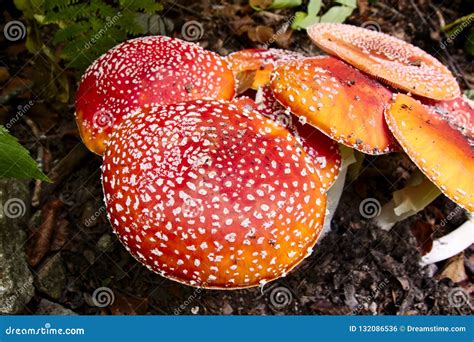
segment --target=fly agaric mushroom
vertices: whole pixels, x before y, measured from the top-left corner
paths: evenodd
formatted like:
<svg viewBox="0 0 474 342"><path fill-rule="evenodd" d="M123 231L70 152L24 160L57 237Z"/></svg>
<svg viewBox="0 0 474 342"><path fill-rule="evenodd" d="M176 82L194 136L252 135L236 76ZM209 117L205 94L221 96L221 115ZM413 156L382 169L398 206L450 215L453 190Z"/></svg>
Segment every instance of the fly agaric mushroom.
<svg viewBox="0 0 474 342"><path fill-rule="evenodd" d="M425 178L413 186L400 190L391 202L384 206L376 220L380 227L388 230L397 222L421 210L442 192L456 203L470 212L474 212L474 143L472 139L473 130L472 121L473 110L459 103L463 100L454 101L436 106L428 106L407 95L399 94L394 97L393 103L387 109L385 114L387 122L392 132L406 153L430 181ZM470 218L466 224L461 227L457 231L442 238L442 243L452 243L444 248L444 252L435 250L435 246L440 245L439 241L433 246L432 254L424 259L423 263L440 261L442 257L449 257L460 252L468 245L474 243L472 213ZM458 118L445 108L457 108L459 113L459 108L465 109L463 122L469 125L460 127ZM446 111L441 111L441 106ZM447 251L454 254L450 255Z"/></svg>
<svg viewBox="0 0 474 342"><path fill-rule="evenodd" d="M222 99L231 99L234 95L235 87L233 75L224 59L213 52L207 51L195 44L163 36L149 36L130 40L116 46L96 60L86 71L81 81L76 98L76 120L84 143L93 152L102 155L111 132L118 127L126 114L147 103L165 104L201 98Z"/></svg>
<svg viewBox="0 0 474 342"><path fill-rule="evenodd" d="M321 183L313 166L305 161L306 155L290 132L254 111L244 110L228 102L196 100L178 104L144 107L124 121L112 135L104 157L102 180L109 219L119 238L134 257L154 271L176 281L198 287L225 289L242 288L261 285L286 274L310 253L318 237L324 221L326 197L321 190Z"/></svg>
<svg viewBox="0 0 474 342"><path fill-rule="evenodd" d="M257 91L256 102L246 97L240 97L234 100L240 106L247 106L274 120L279 124L289 129L298 140L305 150L310 158L309 162L314 164L321 179L323 190L327 190L327 201L326 218L324 223L324 227L321 233L321 237L330 231L331 227L331 222L338 205L344 186L347 170L350 165L355 162L354 155L352 149L341 147L344 157L341 162L341 153L337 143L323 134L318 130L311 126L306 124L302 124L297 117L293 115L280 104L275 98L271 90L268 86L264 86Z"/></svg>
<svg viewBox="0 0 474 342"><path fill-rule="evenodd" d="M270 82L270 74L279 64L286 61L304 58L304 56L299 53L287 50L277 49L265 49L257 48L255 49L246 49L229 54L226 58L238 82L238 88L237 93L239 94L250 88L255 90L266 85Z"/></svg>
<svg viewBox="0 0 474 342"><path fill-rule="evenodd" d="M442 63L421 49L401 40L383 33L349 25L332 23L321 23L310 26L307 30L308 34L315 44L327 53L334 55L363 71L379 79L395 88L401 89L414 94L437 100L449 100L460 96L460 88L452 74Z"/></svg>
<svg viewBox="0 0 474 342"><path fill-rule="evenodd" d="M392 92L377 82L351 66L333 57L320 57L308 58L291 61L280 66L274 71L271 86L276 99L284 106L288 108L304 122L307 122L335 140L339 142L368 154L383 154L393 151L397 146L384 120L384 109L392 97Z"/></svg>
<svg viewBox="0 0 474 342"><path fill-rule="evenodd" d="M310 125L306 125L300 122L299 118L293 115L280 104L275 98L269 86L266 86L259 89L256 96L255 109L263 115L272 119L282 126L286 127L295 137L303 147L311 161L315 165L321 180L323 189L328 190L334 183L338 177L341 166L341 155L337 143L332 140Z"/></svg>

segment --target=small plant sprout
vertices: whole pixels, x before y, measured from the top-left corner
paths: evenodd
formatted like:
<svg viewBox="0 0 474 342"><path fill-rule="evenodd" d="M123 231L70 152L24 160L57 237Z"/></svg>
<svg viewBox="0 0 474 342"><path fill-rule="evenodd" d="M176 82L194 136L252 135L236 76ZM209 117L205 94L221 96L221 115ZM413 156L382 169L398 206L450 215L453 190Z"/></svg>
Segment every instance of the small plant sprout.
<svg viewBox="0 0 474 342"><path fill-rule="evenodd" d="M76 95L76 119L81 136L86 146L95 153L103 155L110 133L119 126L125 116L145 104L165 104L201 98L222 99L233 99L235 83L232 72L228 69L226 61L218 55L202 48L195 44L172 38L161 36L149 36L130 40L116 46L96 60L85 72Z"/></svg>
<svg viewBox="0 0 474 342"><path fill-rule="evenodd" d="M314 24L306 31L315 44L327 53L334 55L365 72L395 88L418 95L437 100L450 100L460 96L460 89L455 78L446 66L424 51L404 41L380 32L344 24L328 23Z"/></svg>
<svg viewBox="0 0 474 342"><path fill-rule="evenodd" d="M150 269L168 278L191 286L219 289L235 289L262 285L274 279L284 276L310 254L322 229L326 210L326 199L316 167L306 161L306 153L290 132L255 111L244 109L229 102L196 100L188 102L144 108L125 120L113 134L104 156L102 179L107 209L113 229L133 256Z"/></svg>

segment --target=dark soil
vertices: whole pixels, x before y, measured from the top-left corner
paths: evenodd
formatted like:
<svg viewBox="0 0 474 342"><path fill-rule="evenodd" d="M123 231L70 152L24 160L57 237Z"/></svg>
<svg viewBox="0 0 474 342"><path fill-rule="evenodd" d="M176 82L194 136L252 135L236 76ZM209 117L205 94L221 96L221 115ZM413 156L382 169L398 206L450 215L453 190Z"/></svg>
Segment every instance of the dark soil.
<svg viewBox="0 0 474 342"><path fill-rule="evenodd" d="M39 301L45 298L81 314L396 314L430 314L437 315L473 314L468 305L457 307L450 304L449 293L459 286L473 292L473 262L474 248L465 251L463 260L467 278L453 280L442 271L446 262L421 269L418 264L420 258L419 243L411 231L421 221L435 229L434 237L453 230L466 219L464 211L456 210L456 215L440 229L439 223L457 208L455 204L442 195L418 215L402 222L389 232L382 231L359 214L359 203L370 196L384 203L390 198L391 192L402 187L415 166L402 154L365 158L361 173L356 180L349 179L329 234L318 242L315 252L286 277L262 288L234 291L200 290L175 283L150 272L131 257L115 237L105 215L100 182L100 158L87 151L80 140L74 123L73 91L68 105L58 105L40 96L32 110L26 114L41 133L35 137L30 125L23 118L10 129L37 157L39 140L44 147L42 160L46 171L55 181L52 185L43 184L36 204L32 196L33 212L41 212L47 204L59 199L61 203L55 215L54 238L43 259L59 253L66 267L66 283L59 298L52 298L37 289L35 296L25 309L24 314L37 314ZM430 52L454 70L462 87L468 89L473 81L474 63L464 53L461 42L456 41L445 49L440 49L440 41L444 38L440 29L443 20L447 23L474 11L473 5L460 0L449 1L413 0L361 2L362 6L347 22L358 25L368 22L376 22L382 30L412 43ZM200 41L204 47L224 54L244 48L260 46L242 29L244 21L251 26L264 25L277 30L294 13L288 9L272 15L256 13L244 4L203 0L195 1L164 2L165 16L173 21L176 28L189 20L198 20L204 27L204 35ZM37 62L25 49L24 43L1 41L1 59L13 79L32 80L32 86L19 85L0 109L0 122L6 122L14 116L17 108L39 93L34 78ZM311 54L320 54L303 32L295 32L288 38L271 46L288 48ZM95 289L103 286L111 288L115 296L115 303L105 308L94 307L91 297ZM2 19L7 21L19 15L10 4ZM66 70L65 74L74 90L77 79L74 72ZM170 34L180 37L180 30L176 29ZM34 231L34 216L29 232ZM2 95L6 94L6 84L2 89Z"/></svg>

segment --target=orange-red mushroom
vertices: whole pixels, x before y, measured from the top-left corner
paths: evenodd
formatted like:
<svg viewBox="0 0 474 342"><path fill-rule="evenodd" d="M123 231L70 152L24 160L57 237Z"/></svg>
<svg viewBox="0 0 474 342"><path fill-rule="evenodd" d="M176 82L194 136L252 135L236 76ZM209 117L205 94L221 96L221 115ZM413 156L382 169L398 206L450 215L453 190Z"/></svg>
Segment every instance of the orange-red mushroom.
<svg viewBox="0 0 474 342"><path fill-rule="evenodd" d="M383 33L349 25L330 23L320 23L312 26L307 29L308 34L315 44L327 53L334 55L363 71L387 83L395 88L401 89L411 93L438 100L448 100L460 96L460 89L451 72L439 61L421 49L401 40Z"/></svg>
<svg viewBox="0 0 474 342"><path fill-rule="evenodd" d="M285 127L292 133L296 140L300 143L307 155L308 161L314 164L321 181L323 190L327 190L333 185L337 178L342 164L341 155L337 143L310 125L303 125L298 118L282 107L274 97L270 88L265 85L258 94L258 103L249 98L244 96L232 100L238 107L249 110L255 110L261 114L271 119L281 126Z"/></svg>
<svg viewBox="0 0 474 342"><path fill-rule="evenodd" d="M397 146L384 120L384 109L392 97L392 92L382 85L353 67L334 57L325 56L301 59L289 62L280 66L274 71L271 86L275 97L284 107L288 108L304 122L311 124L333 139L348 146L369 154L383 154L395 150Z"/></svg>
<svg viewBox="0 0 474 342"><path fill-rule="evenodd" d="M238 93L241 93L250 88L256 90L260 87L267 85L270 80L270 76L275 67L286 61L298 59L305 57L302 55L293 51L278 49L264 49L257 48L253 49L246 49L232 53L226 57L227 60L238 81Z"/></svg>
<svg viewBox="0 0 474 342"><path fill-rule="evenodd" d="M81 81L76 97L76 119L82 139L90 150L100 155L104 152L108 138L113 130L117 128L126 114L130 114L136 109L151 103L166 104L201 98L230 99L234 96L235 87L233 75L224 59L215 53L205 50L195 44L172 38L161 36L150 36L127 41L113 48L96 60L86 71Z"/></svg>
<svg viewBox="0 0 474 342"><path fill-rule="evenodd" d="M453 113L440 112L436 106L426 106L410 96L398 94L391 105L387 108L385 116L388 124L395 137L408 155L430 180L439 187L441 191L458 204L470 211L474 211L474 142L472 138L472 125L467 127L471 130L467 133L460 129L457 121L453 120ZM473 110L467 113L470 117L468 121L472 123Z"/></svg>
<svg viewBox="0 0 474 342"><path fill-rule="evenodd" d="M289 131L254 111L246 110L227 102L195 100L190 102L142 108L133 116L125 120L112 136L104 157L102 180L108 214L114 230L131 254L152 270L166 277L192 286L223 289L242 288L260 285L284 275L309 255L319 235L324 222L326 197L321 190L321 183L313 165L305 161L305 153Z"/></svg>

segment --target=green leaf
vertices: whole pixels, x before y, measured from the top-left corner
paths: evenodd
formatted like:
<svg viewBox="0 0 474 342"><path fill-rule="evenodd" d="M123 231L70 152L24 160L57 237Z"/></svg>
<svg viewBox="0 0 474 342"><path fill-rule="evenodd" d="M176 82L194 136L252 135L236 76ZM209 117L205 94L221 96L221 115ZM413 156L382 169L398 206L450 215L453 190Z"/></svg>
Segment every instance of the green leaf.
<svg viewBox="0 0 474 342"><path fill-rule="evenodd" d="M353 13L354 9L354 8L343 6L335 6L331 8L321 17L321 22L326 23L342 23Z"/></svg>
<svg viewBox="0 0 474 342"><path fill-rule="evenodd" d="M468 89L470 90L465 90L464 93L470 100L474 100L474 89Z"/></svg>
<svg viewBox="0 0 474 342"><path fill-rule="evenodd" d="M321 9L322 4L322 0L310 0L309 4L308 5L308 15L311 16L317 16L319 13Z"/></svg>
<svg viewBox="0 0 474 342"><path fill-rule="evenodd" d="M8 133L8 130L4 127L0 125L0 178L5 178L28 179L34 178L48 182L52 181L42 172L38 168L36 163L29 154L28 150L18 143L17 139Z"/></svg>

